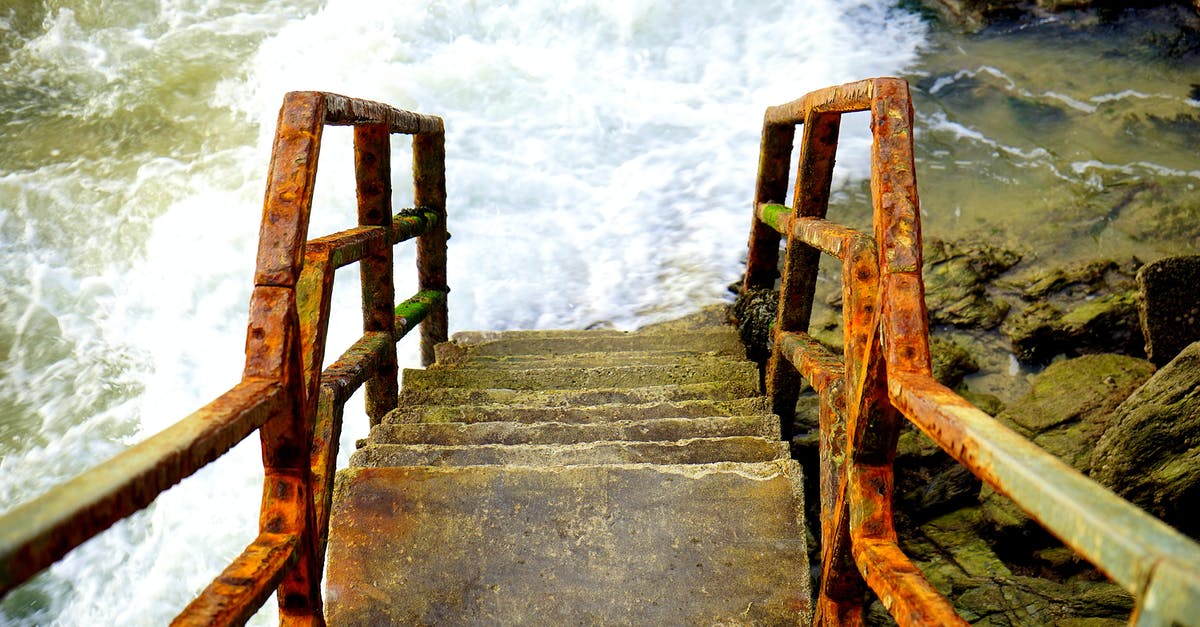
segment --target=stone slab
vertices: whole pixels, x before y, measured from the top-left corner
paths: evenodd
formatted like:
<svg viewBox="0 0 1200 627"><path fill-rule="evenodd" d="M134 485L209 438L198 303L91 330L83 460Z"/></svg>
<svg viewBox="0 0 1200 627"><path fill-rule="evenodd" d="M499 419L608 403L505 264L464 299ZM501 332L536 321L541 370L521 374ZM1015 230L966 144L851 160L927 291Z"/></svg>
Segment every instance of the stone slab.
<svg viewBox="0 0 1200 627"><path fill-rule="evenodd" d="M593 331L537 331L471 332L455 334L452 340L435 347L436 360L456 361L463 353L473 356L549 355L564 355L586 352L687 350L741 356L746 354L736 330L730 327L726 329L651 334Z"/></svg>
<svg viewBox="0 0 1200 627"><path fill-rule="evenodd" d="M512 445L492 444L459 446L427 444L371 444L352 453L350 460L351 466L462 466L481 465L512 466L555 466L609 464L703 464L726 461L737 462L764 462L788 457L790 453L787 443L759 437L736 436L716 438L695 438L665 442L604 441L573 444L526 444Z"/></svg>
<svg viewBox="0 0 1200 627"><path fill-rule="evenodd" d="M499 404L463 405L402 405L385 416L383 424L398 424L432 422L449 422L470 423L504 421L527 423L556 422L571 424L626 420L639 420L763 414L771 410L766 397L749 397L726 401L692 400L665 402L607 404L564 407Z"/></svg>
<svg viewBox="0 0 1200 627"><path fill-rule="evenodd" d="M325 597L329 625L781 625L808 624L810 595L799 469L791 460L765 464L672 467L578 466L562 468L354 468L338 472L334 498Z"/></svg>
<svg viewBox="0 0 1200 627"><path fill-rule="evenodd" d="M701 437L705 438L743 436L753 436L777 440L781 439L779 418L771 414L760 415L611 421L590 424L553 422L531 423L516 422L381 424L371 430L369 442L373 444L413 444L422 443L446 445L495 444L570 444L599 441L666 441Z"/></svg>
<svg viewBox="0 0 1200 627"><path fill-rule="evenodd" d="M619 388L604 387L582 390L533 390L454 388L401 389L399 405L425 404L436 405L478 405L501 404L552 407L587 406L620 403L638 404L695 400L723 401L759 396L758 384L756 379L753 383L745 381L731 381Z"/></svg>
<svg viewBox="0 0 1200 627"><path fill-rule="evenodd" d="M563 367L595 367L637 364L642 365L660 365L679 364L701 360L743 361L745 356L724 354L716 351L676 350L655 351L614 351L586 352L565 354L475 355L468 352L454 353L452 358L439 359L431 368L456 367L478 367L509 369Z"/></svg>
<svg viewBox="0 0 1200 627"><path fill-rule="evenodd" d="M507 369L455 367L445 368L403 369L402 384L405 389L462 387L471 388L497 388L526 390L579 389L601 387L620 388L707 382L739 381L745 383L758 382L758 370L756 365L747 361L711 360L706 359L663 365L623 365L619 366Z"/></svg>

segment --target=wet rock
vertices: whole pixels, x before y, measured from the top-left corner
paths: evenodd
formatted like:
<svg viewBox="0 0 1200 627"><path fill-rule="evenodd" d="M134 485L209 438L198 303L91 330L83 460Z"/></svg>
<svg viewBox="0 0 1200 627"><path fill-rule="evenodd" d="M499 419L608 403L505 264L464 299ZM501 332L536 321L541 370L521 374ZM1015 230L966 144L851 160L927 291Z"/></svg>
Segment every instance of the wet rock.
<svg viewBox="0 0 1200 627"><path fill-rule="evenodd" d="M1192 344L1117 407L1109 424L1090 456L1091 477L1114 490L1118 494L1193 537L1200 538L1200 521L1194 516L1194 504L1200 497L1200 342Z"/></svg>
<svg viewBox="0 0 1200 627"><path fill-rule="evenodd" d="M998 578L984 582L959 596L955 601L961 615L973 624L1002 627L1021 627L1029 625L1125 625L1133 605L1133 599L1116 585L1108 582L1092 582L1086 581L1060 582L1034 577L1015 576Z"/></svg>
<svg viewBox="0 0 1200 627"><path fill-rule="evenodd" d="M931 324L941 324L988 329L997 327L1010 309L1007 301L989 296L986 285L1020 261L1021 256L1016 252L983 243L951 242L929 238L924 247L924 277L927 303Z"/></svg>
<svg viewBox="0 0 1200 627"><path fill-rule="evenodd" d="M932 362L932 372L935 380L952 389L957 388L962 382L966 375L979 371L979 364L965 348L952 340L935 335L930 337L930 350Z"/></svg>
<svg viewBox="0 0 1200 627"><path fill-rule="evenodd" d="M1108 427L1114 409L1152 375L1153 365L1144 360L1116 354L1097 354L1056 362L1037 376L1030 394L1011 405L996 417L1000 421L1080 471L1086 472L1090 465L1091 451ZM985 485L980 494L984 514L997 534L998 541L1027 551L1042 547L1029 544L1031 540L1048 541L1049 536L1011 501Z"/></svg>
<svg viewBox="0 0 1200 627"><path fill-rule="evenodd" d="M747 349L747 358L760 363L765 362L770 355L771 347L771 329L777 317L779 294L777 289L751 289L740 292L731 311L741 338Z"/></svg>
<svg viewBox="0 0 1200 627"><path fill-rule="evenodd" d="M1014 354L1023 362L1041 364L1060 354L1075 356L1082 354L1113 352L1138 356L1143 355L1143 342L1137 316L1135 272L1141 264L1135 258L1120 263L1113 260L1099 260L1070 266L1027 273L1001 282L1003 288L1015 291L1020 298L1031 303L1008 317L999 329L1011 341Z"/></svg>
<svg viewBox="0 0 1200 627"><path fill-rule="evenodd" d="M1157 365L1164 365L1190 344L1200 339L1200 301L1196 295L1196 286L1200 284L1200 254L1161 259L1146 265L1136 274L1139 291L1138 310L1148 358Z"/></svg>
<svg viewBox="0 0 1200 627"><path fill-rule="evenodd" d="M1009 317L1001 327L1001 332L1011 340L1014 354L1022 361L1029 363L1045 363L1057 355L1077 356L1081 354L1115 352L1138 356L1143 354L1140 326L1137 321L1137 299L1134 291L1121 294L1103 296L1068 308L1061 308L1048 303L1036 303Z"/></svg>

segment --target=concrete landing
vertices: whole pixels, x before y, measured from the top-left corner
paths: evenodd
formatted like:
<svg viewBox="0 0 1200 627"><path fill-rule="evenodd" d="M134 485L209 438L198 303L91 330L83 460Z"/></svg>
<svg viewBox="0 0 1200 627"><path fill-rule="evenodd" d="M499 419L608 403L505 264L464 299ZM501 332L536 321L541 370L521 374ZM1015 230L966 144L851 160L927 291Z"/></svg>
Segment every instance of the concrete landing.
<svg viewBox="0 0 1200 627"><path fill-rule="evenodd" d="M799 468L780 439L778 422L757 392L757 371L743 356L736 333L716 310L632 333L597 331L468 332L437 348L439 363L427 369L405 371L400 405L360 443L349 468L337 474L327 556L326 616L330 625L775 625L808 622L810 592Z"/></svg>

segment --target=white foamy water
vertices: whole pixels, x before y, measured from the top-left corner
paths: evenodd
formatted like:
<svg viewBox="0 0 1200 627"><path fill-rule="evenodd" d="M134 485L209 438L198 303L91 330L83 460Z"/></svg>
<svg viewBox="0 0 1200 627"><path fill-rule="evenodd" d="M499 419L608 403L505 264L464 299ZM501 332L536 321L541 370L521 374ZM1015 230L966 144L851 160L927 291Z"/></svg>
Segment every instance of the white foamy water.
<svg viewBox="0 0 1200 627"><path fill-rule="evenodd" d="M778 3L524 0L507 6L415 1L390 3L166 0L121 7L83 2L32 4L0 10L0 74L5 110L0 116L0 360L0 508L9 509L182 417L227 389L240 378L246 314L270 138L283 92L308 89L332 91L445 117L447 130L451 329L614 326L628 329L730 298L724 289L742 270L762 110L816 88L901 71L914 61L925 27L884 0ZM85 545L3 601L0 622L7 625L151 625L166 623L254 537L262 471L255 437L164 496L151 508ZM312 227L313 236L350 226L355 216L350 130L331 127L325 134ZM336 357L358 333L356 269L339 277L330 358ZM409 205L408 147L402 138L394 140L395 206ZM414 291L413 250L397 248L398 297ZM359 400L347 412L343 449L367 431ZM865 154L865 123L845 137L849 150ZM838 171L842 181L865 177L865 165L849 161ZM417 365L416 341L400 342L401 365ZM274 622L270 604L255 622Z"/></svg>

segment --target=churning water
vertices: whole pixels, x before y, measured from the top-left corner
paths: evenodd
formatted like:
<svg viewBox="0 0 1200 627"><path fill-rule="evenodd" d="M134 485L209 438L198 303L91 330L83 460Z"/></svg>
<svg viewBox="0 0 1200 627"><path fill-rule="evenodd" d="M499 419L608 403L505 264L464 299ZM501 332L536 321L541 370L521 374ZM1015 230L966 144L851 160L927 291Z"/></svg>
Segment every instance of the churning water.
<svg viewBox="0 0 1200 627"><path fill-rule="evenodd" d="M738 277L745 245L762 110L818 87L902 71L913 63L926 31L921 21L881 0L815 0L804 2L525 0L504 6L481 2L327 0L1 0L0 10L0 498L5 511L170 424L238 381L259 213L275 117L284 91L308 89L333 91L445 117L447 126L452 328L637 326L728 298L724 287ZM253 538L262 476L253 440L161 497L154 506L93 540L8 597L0 608L0 624L164 624ZM355 216L350 132L335 128L326 132L311 234L319 235L350 226ZM338 285L345 311L334 317L330 355L336 356L358 332L354 269ZM412 247L400 247L397 259L401 298L414 286ZM396 190L410 190L404 140L395 140ZM347 413L346 444L366 431L361 409ZM402 365L417 364L415 340L400 342ZM862 125L847 141L864 151L868 135ZM842 169L843 181L866 175L862 163ZM270 605L259 621L273 622Z"/></svg>

